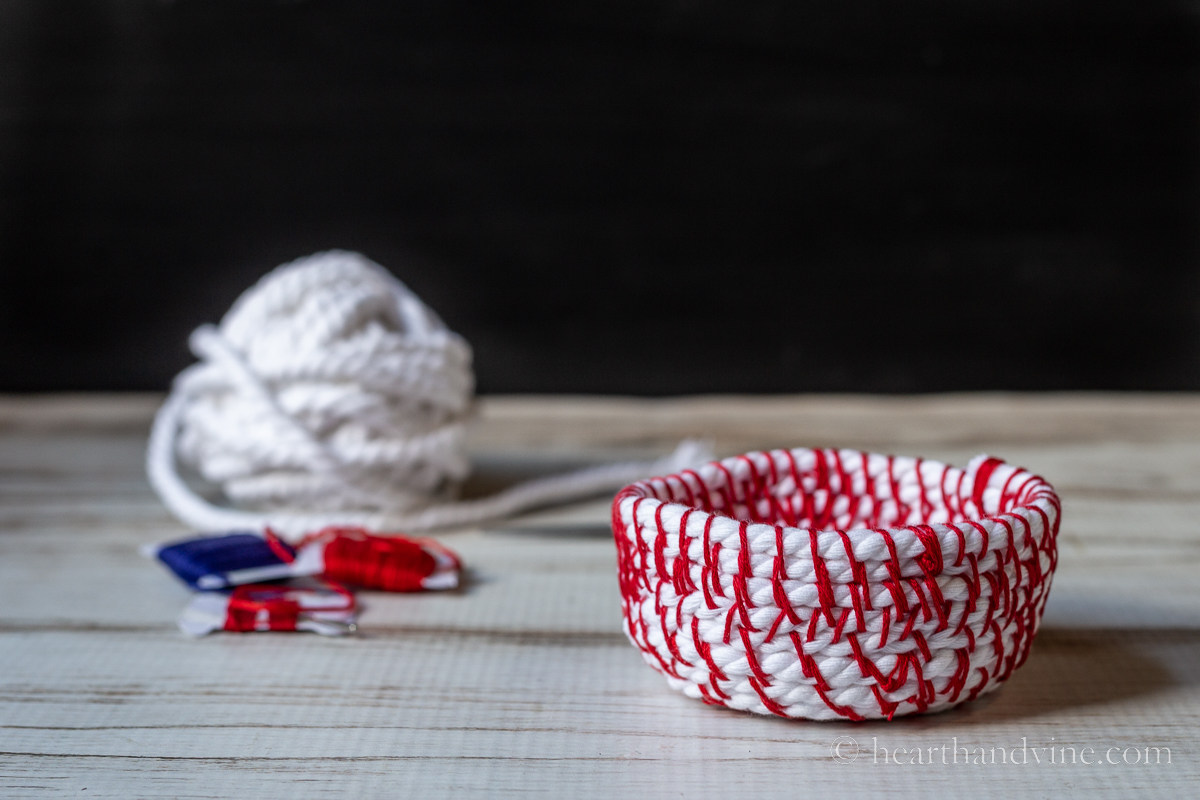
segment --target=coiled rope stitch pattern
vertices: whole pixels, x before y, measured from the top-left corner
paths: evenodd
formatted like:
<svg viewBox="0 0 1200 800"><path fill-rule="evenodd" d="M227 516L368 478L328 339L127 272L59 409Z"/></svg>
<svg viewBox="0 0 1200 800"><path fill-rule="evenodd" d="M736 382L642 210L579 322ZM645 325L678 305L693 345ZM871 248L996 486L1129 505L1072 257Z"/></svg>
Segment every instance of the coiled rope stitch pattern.
<svg viewBox="0 0 1200 800"><path fill-rule="evenodd" d="M842 450L796 449L754 452L629 485L613 501L613 522L626 635L672 687L705 702L758 713L819 720L884 718L943 709L997 688L1026 659L1042 615L1056 564L1060 503L1051 486L1039 477L986 455L974 458L965 471L934 461Z"/></svg>
<svg viewBox="0 0 1200 800"><path fill-rule="evenodd" d="M146 458L148 478L170 511L201 532L272 527L293 541L314 530L334 525L410 531L476 523L540 505L611 491L643 476L683 467L706 459L704 447L686 441L674 455L660 461L611 464L523 483L485 499L452 502L454 488L470 471L463 443L474 387L470 347L388 271L357 253L330 250L278 267L242 294L218 326L202 325L189 340L200 361L180 374L155 421ZM179 474L177 461L190 466L206 481L221 488L230 505L217 505L197 493Z"/></svg>

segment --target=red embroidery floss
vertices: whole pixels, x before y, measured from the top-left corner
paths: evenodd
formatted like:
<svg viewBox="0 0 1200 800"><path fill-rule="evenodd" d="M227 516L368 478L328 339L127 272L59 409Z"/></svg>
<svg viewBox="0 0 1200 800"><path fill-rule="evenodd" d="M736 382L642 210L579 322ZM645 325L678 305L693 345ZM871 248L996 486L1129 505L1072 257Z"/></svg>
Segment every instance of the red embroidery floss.
<svg viewBox="0 0 1200 800"><path fill-rule="evenodd" d="M310 559L313 568L329 579L362 588L396 592L411 592L457 587L461 565L457 556L434 539L412 539L396 535L388 536L373 535L359 527L329 527L302 540L297 549L296 563ZM278 541L268 529L268 541Z"/></svg>
<svg viewBox="0 0 1200 800"><path fill-rule="evenodd" d="M188 636L201 636L217 630L236 632L275 631L310 631L325 635L341 635L355 632L356 600L348 590L332 582L326 582L315 587L301 587L273 584L249 584L237 587L229 594L206 592L195 594L179 620L179 628Z"/></svg>
<svg viewBox="0 0 1200 800"><path fill-rule="evenodd" d="M625 632L650 666L664 675L671 686L705 702L763 714L819 720L884 718L942 710L998 688L1026 659L1042 616L1056 563L1061 504L1052 487L1038 476L994 458L978 455L964 470L934 461L836 449L799 449L749 453L632 484L617 494L612 506Z"/></svg>

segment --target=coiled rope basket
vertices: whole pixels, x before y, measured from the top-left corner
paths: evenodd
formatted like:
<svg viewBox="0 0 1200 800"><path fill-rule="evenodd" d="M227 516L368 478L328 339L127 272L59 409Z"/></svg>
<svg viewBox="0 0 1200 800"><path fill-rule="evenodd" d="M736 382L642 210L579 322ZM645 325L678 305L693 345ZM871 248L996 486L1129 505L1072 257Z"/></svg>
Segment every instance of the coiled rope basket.
<svg viewBox="0 0 1200 800"><path fill-rule="evenodd" d="M612 509L626 635L671 686L705 702L758 713L817 720L883 718L942 710L995 689L1026 659L1041 619L1055 566L1061 504L1051 486L1039 477L989 456L976 456L964 470L934 461L841 450L795 449L754 452L629 485L615 497Z"/></svg>

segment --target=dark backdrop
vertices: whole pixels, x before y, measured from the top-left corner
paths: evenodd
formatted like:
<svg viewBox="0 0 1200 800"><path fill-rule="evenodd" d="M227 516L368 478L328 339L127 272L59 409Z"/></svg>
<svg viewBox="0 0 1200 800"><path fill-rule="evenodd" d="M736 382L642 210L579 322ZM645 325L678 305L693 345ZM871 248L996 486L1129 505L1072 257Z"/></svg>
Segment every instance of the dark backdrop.
<svg viewBox="0 0 1200 800"><path fill-rule="evenodd" d="M238 293L277 263L331 246L359 250L390 267L474 345L481 390L629 392L1131 388L1200 388L1198 29L1195 3L1014 1L1008 2L579 2L266 2L262 0L0 0L0 390L161 389L190 359L184 343L190 328L219 318Z"/></svg>

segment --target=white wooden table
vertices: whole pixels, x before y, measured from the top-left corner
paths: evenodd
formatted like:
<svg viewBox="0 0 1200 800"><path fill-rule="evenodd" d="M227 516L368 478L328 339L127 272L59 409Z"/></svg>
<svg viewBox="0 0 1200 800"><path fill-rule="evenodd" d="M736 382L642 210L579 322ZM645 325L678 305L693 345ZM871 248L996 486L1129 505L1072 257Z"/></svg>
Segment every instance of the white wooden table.
<svg viewBox="0 0 1200 800"><path fill-rule="evenodd" d="M471 572L463 591L415 596L368 594L359 637L333 640L306 634L224 634L188 641L173 624L188 595L161 567L138 556L138 545L186 533L159 504L143 478L142 459L149 419L159 397L107 396L0 397L0 797L405 797L539 795L554 797L807 797L817 793L856 797L1195 796L1200 776L1200 397L1128 395L752 398L647 401L575 398L491 398L483 401L472 446L481 470L475 492L522 474L614 457L667 451L683 435L708 436L723 455L761 446L848 445L963 462L982 449L1034 470L1055 484L1065 501L1059 567L1042 631L1025 666L996 694L947 713L878 724L788 722L711 708L671 692L622 637L607 506L602 500L440 537L462 555ZM954 746L1012 751L1026 743L1025 764L953 764ZM841 764L830 751L838 736L857 741L857 758ZM1050 746L1076 748L1076 764L1048 763ZM880 747L916 759L934 763L881 763Z"/></svg>

